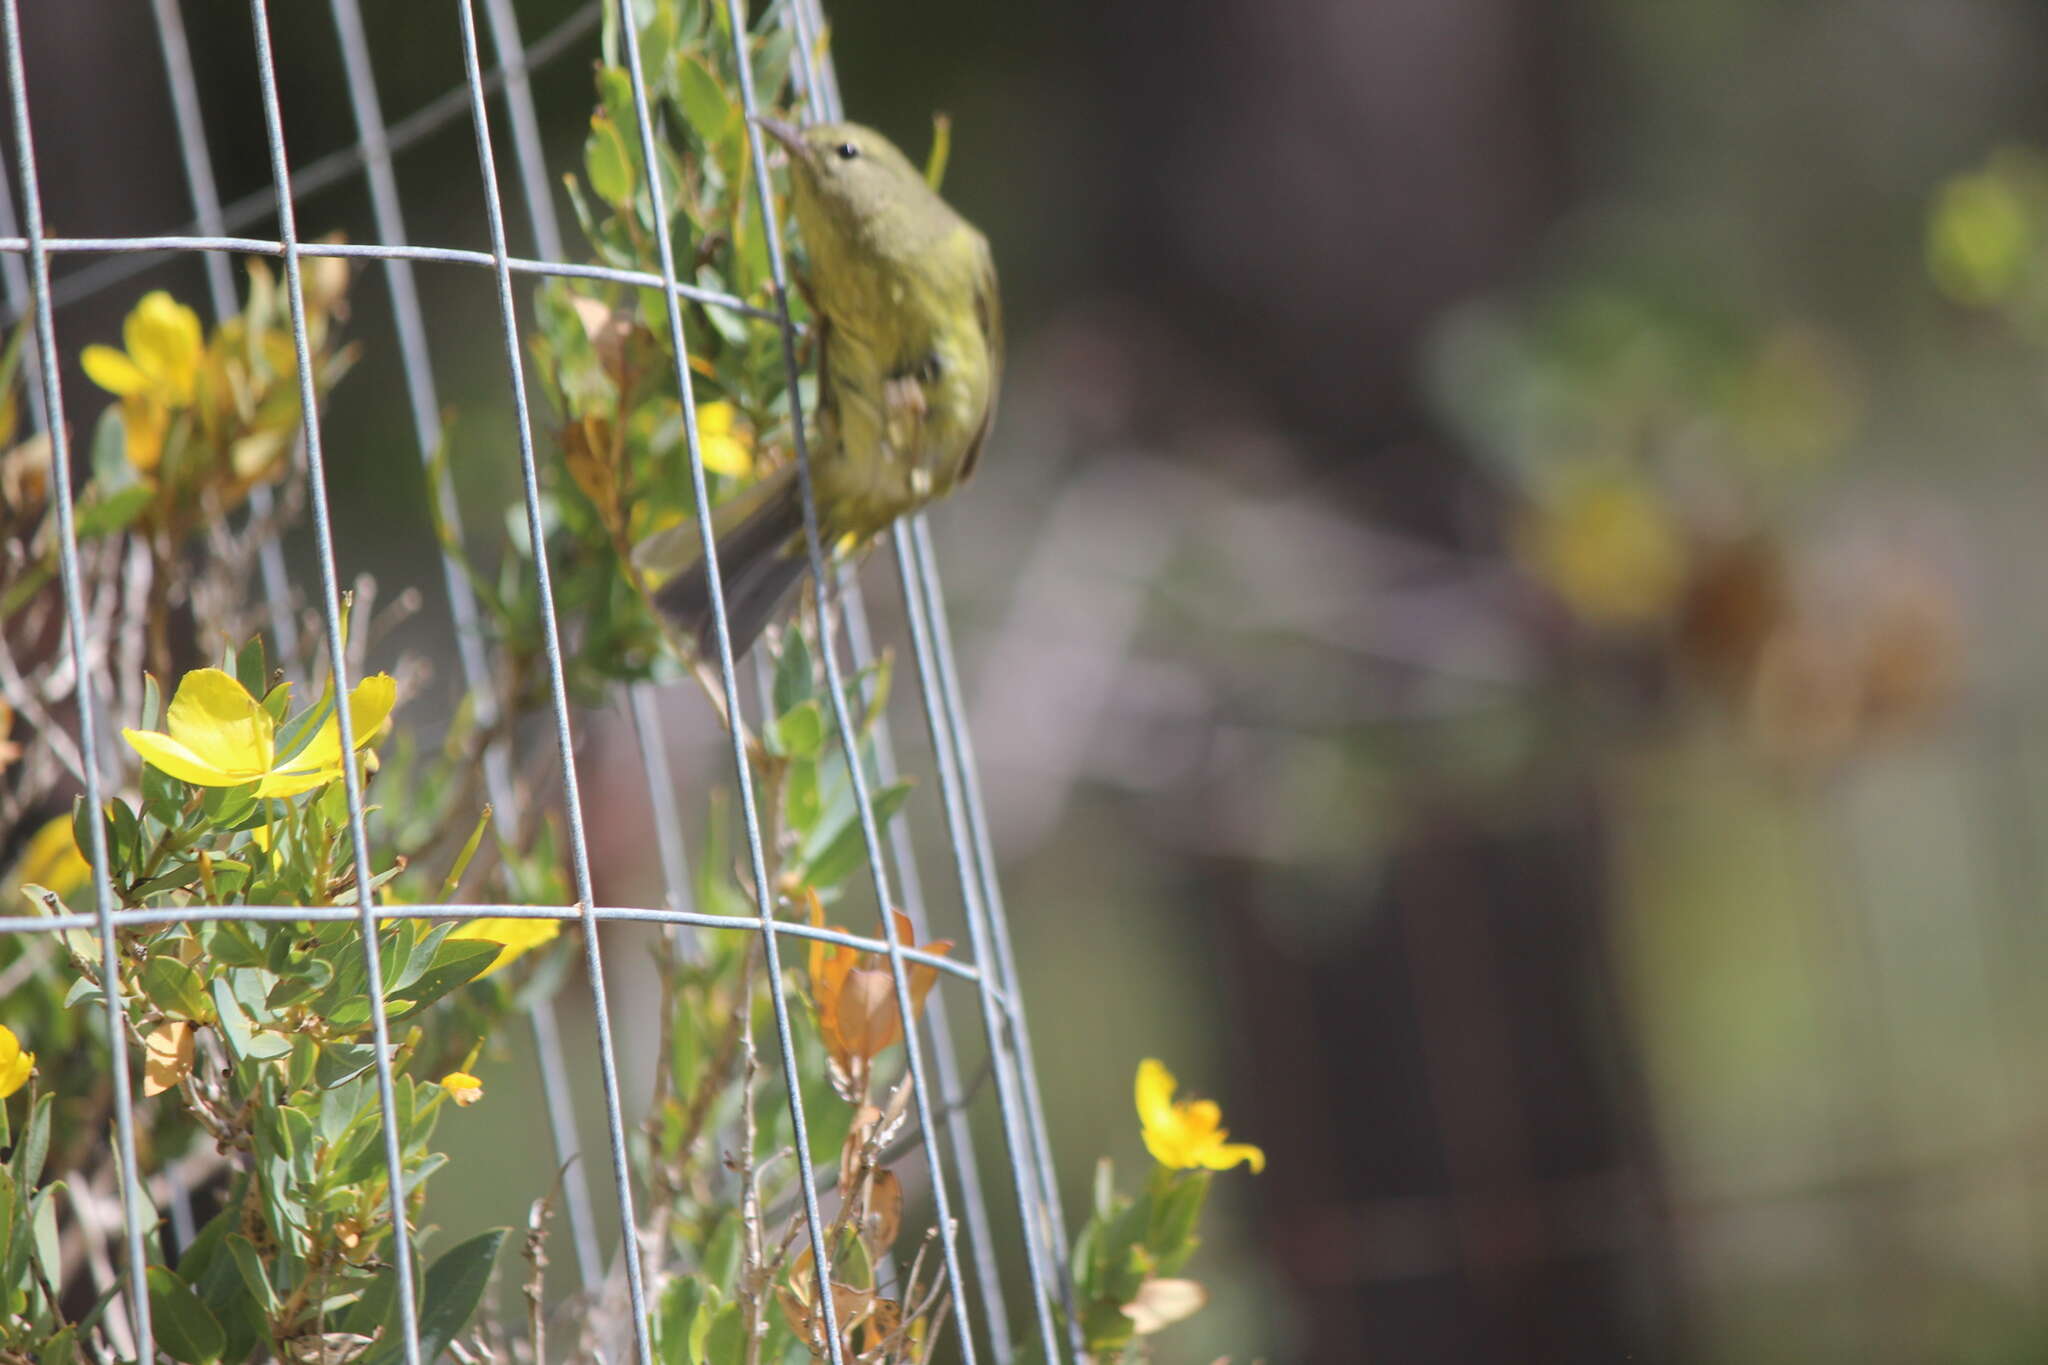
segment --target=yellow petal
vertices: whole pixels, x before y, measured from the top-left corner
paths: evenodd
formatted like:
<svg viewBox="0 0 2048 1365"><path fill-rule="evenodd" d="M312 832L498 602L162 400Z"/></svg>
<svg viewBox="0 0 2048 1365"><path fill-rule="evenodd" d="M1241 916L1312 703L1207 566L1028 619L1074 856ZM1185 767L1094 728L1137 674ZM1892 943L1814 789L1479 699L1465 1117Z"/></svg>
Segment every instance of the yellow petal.
<svg viewBox="0 0 2048 1365"><path fill-rule="evenodd" d="M64 898L89 883L92 867L76 846L71 821L68 815L60 815L46 822L30 838L11 876L15 882L42 886Z"/></svg>
<svg viewBox="0 0 2048 1365"><path fill-rule="evenodd" d="M280 765L276 776L266 781L261 796L292 796L339 776L341 764L338 716L330 714L303 749ZM382 673L367 677L348 694L353 745L359 751L373 739L391 713L396 699L395 679Z"/></svg>
<svg viewBox="0 0 2048 1365"><path fill-rule="evenodd" d="M168 735L204 764L227 774L241 774L236 780L244 783L264 774L271 767L275 724L268 712L232 675L214 667L186 673L166 713Z"/></svg>
<svg viewBox="0 0 2048 1365"><path fill-rule="evenodd" d="M726 401L715 401L702 404L697 409L698 428L701 438L708 439L729 434L734 426L735 414L733 406Z"/></svg>
<svg viewBox="0 0 2048 1365"><path fill-rule="evenodd" d="M149 386L148 378L125 353L110 346L96 344L85 346L80 356L81 364L87 375L98 386L118 396L126 397L143 392Z"/></svg>
<svg viewBox="0 0 2048 1365"><path fill-rule="evenodd" d="M485 917L463 923L446 935L448 940L478 940L498 943L502 950L477 979L490 976L524 953L557 937L561 927L560 920L511 917Z"/></svg>
<svg viewBox="0 0 2048 1365"><path fill-rule="evenodd" d="M18 1055L12 1064L0 1069L0 1099L12 1095L22 1088L34 1072L35 1055L32 1051Z"/></svg>
<svg viewBox="0 0 2048 1365"><path fill-rule="evenodd" d="M124 728L122 735L149 765L174 778L200 786L215 787L234 787L253 780L261 773L225 771L203 760L189 748L161 733Z"/></svg>
<svg viewBox="0 0 2048 1365"><path fill-rule="evenodd" d="M146 294L124 322L124 343L134 364L160 389L164 398L174 404L190 404L193 395L202 343L200 323L194 310L176 302L167 292L159 290Z"/></svg>
<svg viewBox="0 0 2048 1365"><path fill-rule="evenodd" d="M34 1068L34 1053L22 1051L18 1038L10 1029L0 1026L0 1099L9 1096L19 1090L27 1081Z"/></svg>
<svg viewBox="0 0 2048 1365"><path fill-rule="evenodd" d="M1200 1154L1200 1165L1213 1170L1227 1170L1242 1162L1248 1164L1254 1173L1262 1172L1265 1166L1265 1156L1261 1148L1250 1144L1217 1143L1208 1145Z"/></svg>
<svg viewBox="0 0 2048 1365"><path fill-rule="evenodd" d="M156 469L160 462L170 420L168 408L146 395L138 395L123 400L121 411L125 453L130 464L140 472L148 473Z"/></svg>
<svg viewBox="0 0 2048 1365"><path fill-rule="evenodd" d="M1175 1079L1159 1060L1148 1058L1141 1061L1136 1075L1135 1090L1136 1109L1141 1122L1147 1131L1174 1125L1175 1121L1171 1099L1176 1083Z"/></svg>
<svg viewBox="0 0 2048 1365"><path fill-rule="evenodd" d="M480 1100L484 1094L480 1079L466 1073L456 1072L444 1076L439 1083L454 1102L461 1107L466 1107Z"/></svg>
<svg viewBox="0 0 2048 1365"><path fill-rule="evenodd" d="M705 468L709 471L731 476L740 476L749 473L753 466L752 453L746 443L732 436L703 434L700 438L700 448Z"/></svg>

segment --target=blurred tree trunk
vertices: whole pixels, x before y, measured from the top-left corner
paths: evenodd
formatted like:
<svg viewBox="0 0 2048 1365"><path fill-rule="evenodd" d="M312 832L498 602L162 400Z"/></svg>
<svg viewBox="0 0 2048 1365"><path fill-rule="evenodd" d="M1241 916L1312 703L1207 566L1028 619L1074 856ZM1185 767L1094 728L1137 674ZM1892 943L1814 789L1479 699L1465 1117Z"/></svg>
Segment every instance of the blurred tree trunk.
<svg viewBox="0 0 2048 1365"><path fill-rule="evenodd" d="M1225 860L1201 869L1191 893L1210 902L1244 1019L1236 1104L1271 1142L1273 1167L1256 1189L1267 1228L1309 1316L1304 1359L1502 1362L1671 1358L1677 1293L1655 1149L1608 958L1598 807L1586 792L1517 804L1563 813L1505 827L1450 804L1407 822L1378 882L1362 869L1351 906L1318 906L1317 922L1348 921L1355 931L1308 952L1279 938L1257 904L1343 894L1266 865ZM1266 480L1302 479L1388 522L1460 549L1493 550L1500 499L1440 436L1418 391L1418 344L1433 319L1460 297L1491 286L1529 255L1569 198L1567 91L1556 36L1570 14L1497 0L1316 0L1278 8L1248 0L1137 0L1088 26L1118 202L1108 263L1113 279L1308 455L1305 469L1263 471ZM1163 366L1154 411L1189 401Z"/></svg>

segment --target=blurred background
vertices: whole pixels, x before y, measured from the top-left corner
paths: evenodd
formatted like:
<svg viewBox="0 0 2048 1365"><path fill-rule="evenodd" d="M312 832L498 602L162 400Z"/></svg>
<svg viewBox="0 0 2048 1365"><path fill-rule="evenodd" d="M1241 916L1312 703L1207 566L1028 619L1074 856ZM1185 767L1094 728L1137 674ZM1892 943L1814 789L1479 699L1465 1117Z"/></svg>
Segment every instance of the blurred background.
<svg viewBox="0 0 2048 1365"><path fill-rule="evenodd" d="M991 236L1004 279L1011 362L986 473L934 517L1071 1219L1099 1154L1143 1161L1128 1095L1137 1058L1157 1055L1271 1158L1266 1174L1222 1179L1213 1236L1194 1265L1215 1303L1156 1344L1161 1362L2034 1361L2048 1356L2048 1113L2042 851L2048 483L2039 440L2048 343L2048 11L2022 0L1745 0L1651 6L1614 0L1131 0L996 7L913 0L832 8L845 104L921 157L935 109L954 117L948 197ZM28 58L52 232L75 236L180 230L189 218L154 32L131 3L27 6ZM440 660L424 711L454 702L439 576L384 292L363 282L349 332L366 345L327 422L342 567L428 601L396 645ZM517 495L489 275L421 272L469 523L489 529ZM268 193L247 15L234 5L185 6L223 197ZM581 737L606 903L659 903L643 792L608 781L635 742L622 716L594 712ZM356 142L326 7L297 4L274 18L295 165ZM457 26L445 4L366 4L383 108L397 122L460 84ZM397 155L412 241L484 247L470 131L461 110ZM596 30L569 0L521 0L521 31L560 38L532 79L558 171L577 164ZM70 259L59 345L108 340L145 284L203 298L197 264L159 260L121 284ZM455 1161L452 1221L512 1221L549 1172L492 1140ZM727 781L695 693L676 689L674 756L686 795ZM301 230L375 239L359 173L301 197ZM625 939L612 954L629 1073L653 1056ZM898 597L878 559L868 581L880 639L903 650ZM931 809L918 830L931 877L946 863ZM906 698L897 731L915 766L922 728ZM102 401L67 375L84 422Z"/></svg>

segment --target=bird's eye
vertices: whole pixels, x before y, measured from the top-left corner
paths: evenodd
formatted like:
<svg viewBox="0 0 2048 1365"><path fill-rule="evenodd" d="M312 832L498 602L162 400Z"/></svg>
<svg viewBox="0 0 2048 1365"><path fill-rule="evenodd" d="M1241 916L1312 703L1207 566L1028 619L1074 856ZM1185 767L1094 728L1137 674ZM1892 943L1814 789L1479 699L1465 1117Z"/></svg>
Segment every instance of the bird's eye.
<svg viewBox="0 0 2048 1365"><path fill-rule="evenodd" d="M851 142L843 142L835 148L836 155L841 159L849 161L859 157L859 148Z"/></svg>

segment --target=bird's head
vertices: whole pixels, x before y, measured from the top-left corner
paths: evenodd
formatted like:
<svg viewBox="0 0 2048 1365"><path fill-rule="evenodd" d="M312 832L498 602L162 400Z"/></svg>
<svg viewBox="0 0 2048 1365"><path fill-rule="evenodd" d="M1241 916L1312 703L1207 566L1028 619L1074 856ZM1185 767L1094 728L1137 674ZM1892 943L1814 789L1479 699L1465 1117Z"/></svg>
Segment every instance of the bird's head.
<svg viewBox="0 0 2048 1365"><path fill-rule="evenodd" d="M878 224L918 217L934 210L950 215L917 168L892 142L875 130L852 123L815 124L801 129L774 119L757 119L762 129L788 150L797 212L808 233L817 231L819 215L850 236L873 230Z"/></svg>

